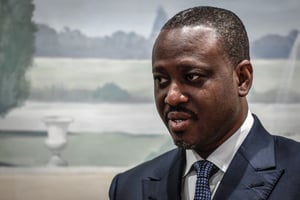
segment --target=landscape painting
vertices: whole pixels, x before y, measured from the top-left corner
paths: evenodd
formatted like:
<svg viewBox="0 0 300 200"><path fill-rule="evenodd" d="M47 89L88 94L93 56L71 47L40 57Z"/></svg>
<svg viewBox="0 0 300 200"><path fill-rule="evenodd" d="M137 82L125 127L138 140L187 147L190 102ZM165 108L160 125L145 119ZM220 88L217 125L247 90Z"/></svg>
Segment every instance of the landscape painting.
<svg viewBox="0 0 300 200"><path fill-rule="evenodd" d="M260 117L268 130L274 134L283 135L300 141L300 49L300 4L298 0L235 1L197 0L184 1L174 0L161 1L129 0L120 1L102 0L0 0L0 170L0 175L6 174L9 169L60 167L71 170L77 169L90 172L96 169L113 169L113 174L154 157L175 147L156 111L153 94L153 82L151 64L151 56L152 46L161 27L171 16L183 9L200 5L207 5L227 8L237 13L244 22L249 35L252 64L254 68L254 83L248 98L250 105L250 111ZM102 187L107 189L111 175Z"/></svg>
<svg viewBox="0 0 300 200"><path fill-rule="evenodd" d="M164 22L173 14L181 9L198 5L196 1L188 3L177 2L176 6L157 2L148 8L140 2L131 0L127 10L115 2L107 3L99 1L63 1L27 0L22 2L4 1L2 6L4 18L2 22L2 41L10 37L11 43L5 44L11 48L3 49L1 85L1 109L0 128L3 139L0 147L6 150L0 152L0 162L9 165L33 166L46 164L49 152L44 145L47 134L47 127L43 119L47 117L70 117L71 121L68 127L68 143L63 152L70 165L125 166L135 164L173 146L166 129L161 122L156 112L153 100L153 92L151 68L151 49L156 36ZM269 129L275 133L292 135L296 137L299 129L299 104L300 98L299 83L299 24L295 17L298 13L298 1L284 6L274 5L278 10L265 10L278 19L276 25L271 17L256 10L256 14L251 17L249 8L234 1L230 3L216 3L216 5L235 10L244 20L249 33L252 61L254 68L254 85L248 98L251 103L251 111L262 117ZM118 154L125 153L130 156L122 155L123 162L118 159L110 160L112 156L104 154L102 149L112 148L108 152ZM131 141L132 137L140 139L143 150L139 150L138 144L125 146L127 140ZM138 17L140 13L132 14L133 9L146 9L143 20ZM264 15L256 27L253 23L258 14ZM21 68L15 78L9 68ZM8 13L8 8L14 9L20 14ZM9 35L14 29L21 31L15 35ZM132 157L128 150L136 152L136 159ZM75 142L81 137L88 143ZM79 148L85 148L81 152L84 156L77 153ZM11 30L5 27L5 23L11 26ZM9 24L10 18L16 21ZM104 10L107 5L110 11ZM18 18L24 16L27 20ZM148 21L147 26L142 21ZM121 150L127 148L127 153ZM287 24L282 22L291 21ZM71 155L76 155L76 159ZM17 25L21 22L22 26ZM9 138L10 142L5 141Z"/></svg>

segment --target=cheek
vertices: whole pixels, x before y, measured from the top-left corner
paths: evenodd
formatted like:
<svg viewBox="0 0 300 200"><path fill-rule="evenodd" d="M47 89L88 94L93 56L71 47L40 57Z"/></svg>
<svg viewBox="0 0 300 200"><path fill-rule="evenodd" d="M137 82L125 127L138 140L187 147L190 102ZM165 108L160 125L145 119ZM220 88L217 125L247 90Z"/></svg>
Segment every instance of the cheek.
<svg viewBox="0 0 300 200"><path fill-rule="evenodd" d="M196 101L198 113L205 115L205 122L209 124L211 120L212 121L217 120L221 120L218 118L224 118L224 115L228 114L228 110L229 110L233 109L231 107L235 104L237 103L235 97L234 90L232 87L232 82L231 84L225 83L223 80L222 84L220 82L216 84L213 84L208 87L204 90L201 90L196 93L194 93L194 99L197 99L197 103ZM224 86L226 85L227 87Z"/></svg>
<svg viewBox="0 0 300 200"><path fill-rule="evenodd" d="M216 100L217 101L221 103L224 102L225 104L229 103L234 99L239 96L238 93L237 84L235 84L234 79L231 77L224 77L223 80L221 78L218 84L212 89L214 89L214 93Z"/></svg>
<svg viewBox="0 0 300 200"><path fill-rule="evenodd" d="M234 118L235 115L239 106L239 97L236 89L232 83L233 82L229 83L226 83L227 87L222 87L217 90L218 93L215 93L215 96L212 98L214 102L215 107L211 110L213 116L214 114L215 121L220 127L224 125L226 127L226 123L230 123L231 119Z"/></svg>
<svg viewBox="0 0 300 200"><path fill-rule="evenodd" d="M162 115L164 107L164 94L163 96L162 92L159 92L155 91L154 94L156 107L158 112L162 118Z"/></svg>

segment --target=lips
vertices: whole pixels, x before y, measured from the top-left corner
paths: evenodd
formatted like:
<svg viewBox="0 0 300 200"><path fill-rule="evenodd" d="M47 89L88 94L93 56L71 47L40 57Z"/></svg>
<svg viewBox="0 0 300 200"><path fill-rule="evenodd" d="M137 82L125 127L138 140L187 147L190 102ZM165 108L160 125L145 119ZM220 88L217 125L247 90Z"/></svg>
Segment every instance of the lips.
<svg viewBox="0 0 300 200"><path fill-rule="evenodd" d="M177 111L172 111L174 112L169 112L167 115L167 120L168 126L171 131L175 133L178 132L182 132L186 130L190 125L192 121L193 117L190 113Z"/></svg>

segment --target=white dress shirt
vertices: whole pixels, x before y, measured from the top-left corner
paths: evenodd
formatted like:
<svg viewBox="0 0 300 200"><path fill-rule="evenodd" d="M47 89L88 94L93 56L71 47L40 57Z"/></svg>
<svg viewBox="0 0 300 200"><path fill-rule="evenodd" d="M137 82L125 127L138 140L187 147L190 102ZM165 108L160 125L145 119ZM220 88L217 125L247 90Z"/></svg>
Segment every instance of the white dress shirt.
<svg viewBox="0 0 300 200"><path fill-rule="evenodd" d="M235 154L248 134L253 124L254 120L252 115L249 110L247 116L241 127L229 138L222 144L213 152L209 155L207 159L218 167L219 171L211 177L209 181L210 185L210 189L213 197L223 176L227 169ZM186 164L182 182L182 200L193 200L195 191L197 177L195 172L192 167L193 163L199 160L203 160L195 151L191 150L186 150Z"/></svg>

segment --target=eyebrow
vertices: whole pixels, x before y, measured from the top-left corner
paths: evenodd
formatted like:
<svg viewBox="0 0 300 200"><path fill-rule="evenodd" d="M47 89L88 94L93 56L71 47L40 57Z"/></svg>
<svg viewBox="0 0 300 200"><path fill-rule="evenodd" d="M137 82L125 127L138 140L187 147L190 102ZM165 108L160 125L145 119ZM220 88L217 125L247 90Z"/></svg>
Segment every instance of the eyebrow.
<svg viewBox="0 0 300 200"><path fill-rule="evenodd" d="M152 73L157 72L165 72L166 71L163 67L159 66L153 66L152 69Z"/></svg>

